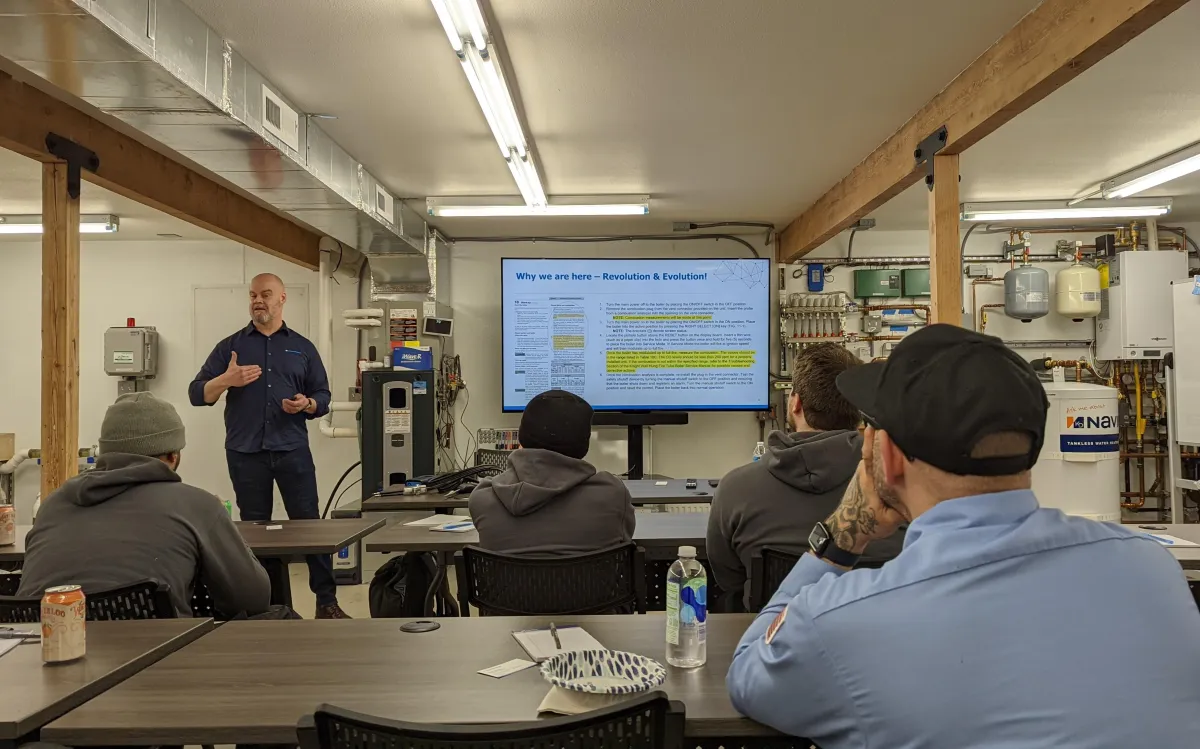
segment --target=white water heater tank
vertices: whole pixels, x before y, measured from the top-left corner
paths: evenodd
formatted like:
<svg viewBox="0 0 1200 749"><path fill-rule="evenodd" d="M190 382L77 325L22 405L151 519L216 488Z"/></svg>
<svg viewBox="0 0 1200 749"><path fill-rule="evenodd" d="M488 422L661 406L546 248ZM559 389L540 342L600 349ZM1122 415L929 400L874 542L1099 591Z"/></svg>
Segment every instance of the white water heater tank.
<svg viewBox="0 0 1200 749"><path fill-rule="evenodd" d="M1099 270L1077 262L1073 265L1060 271L1055 276L1055 292L1056 312L1075 321L1081 321L1086 318L1096 317L1101 312L1101 276Z"/></svg>
<svg viewBox="0 0 1200 749"><path fill-rule="evenodd" d="M1118 394L1116 389L1100 385L1070 382L1046 382L1044 386L1050 404L1043 447L1032 473L1032 486L1041 506L1104 522L1120 522Z"/></svg>

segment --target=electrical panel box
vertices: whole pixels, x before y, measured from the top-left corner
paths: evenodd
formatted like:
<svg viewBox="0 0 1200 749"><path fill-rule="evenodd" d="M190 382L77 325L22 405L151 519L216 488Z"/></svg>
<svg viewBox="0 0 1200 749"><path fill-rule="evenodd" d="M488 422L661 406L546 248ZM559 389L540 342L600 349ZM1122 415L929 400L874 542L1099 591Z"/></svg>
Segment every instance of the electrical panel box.
<svg viewBox="0 0 1200 749"><path fill-rule="evenodd" d="M863 315L861 319L861 331L865 334L877 334L881 332L883 324L882 316L878 315Z"/></svg>
<svg viewBox="0 0 1200 749"><path fill-rule="evenodd" d="M106 330L104 338L104 365L106 374L128 378L137 377L141 378L157 376L159 334L154 327L141 326L139 327L113 327Z"/></svg>
<svg viewBox="0 0 1200 749"><path fill-rule="evenodd" d="M1188 277L1187 254L1175 251L1125 251L1117 254L1108 265L1108 288L1101 288L1101 310L1097 320L1097 358L1103 360L1160 359L1173 350L1174 336L1173 329L1171 283Z"/></svg>
<svg viewBox="0 0 1200 749"><path fill-rule="evenodd" d="M385 355L390 357L396 348L422 346L431 347L434 357L433 368L437 369L441 355L453 355L453 333L450 329L445 335L426 333L431 321L453 320L452 310L448 305L428 300L398 301L374 300L366 306L382 308L384 313L381 327L364 328L365 357L374 361L382 361Z"/></svg>
<svg viewBox="0 0 1200 749"><path fill-rule="evenodd" d="M897 270L861 269L854 271L854 298L901 297L901 273Z"/></svg>
<svg viewBox="0 0 1200 749"><path fill-rule="evenodd" d="M921 297L927 297L931 295L930 282L930 269L926 267L905 269L901 271L901 296L910 298Z"/></svg>
<svg viewBox="0 0 1200 749"><path fill-rule="evenodd" d="M1173 354L1173 366L1175 390L1173 400L1175 413L1171 427L1175 441L1188 445L1200 445L1200 345L1180 345ZM1200 280L1176 281L1171 288L1171 296L1173 307L1173 329L1182 342L1200 328Z"/></svg>

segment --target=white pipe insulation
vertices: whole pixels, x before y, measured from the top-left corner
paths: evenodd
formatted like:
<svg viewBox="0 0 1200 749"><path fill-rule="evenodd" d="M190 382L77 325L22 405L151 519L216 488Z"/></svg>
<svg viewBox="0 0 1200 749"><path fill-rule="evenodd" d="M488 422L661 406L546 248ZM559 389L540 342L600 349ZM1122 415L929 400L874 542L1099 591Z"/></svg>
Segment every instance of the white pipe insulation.
<svg viewBox="0 0 1200 749"><path fill-rule="evenodd" d="M347 327L360 329L365 328L371 328L382 327L382 321L378 319L364 318L352 318L350 319L345 319L344 323Z"/></svg>
<svg viewBox="0 0 1200 749"><path fill-rule="evenodd" d="M318 420L319 432L324 436L332 438L358 438L357 428L341 427L333 427L332 420L334 412L351 412L359 410L360 404L355 402L331 402L327 413Z"/></svg>
<svg viewBox="0 0 1200 749"><path fill-rule="evenodd" d="M35 448L20 451L14 454L13 458L0 465L0 475L13 474L21 464L32 457L31 454L39 451ZM7 503L11 500L3 489L3 485L0 485L0 503Z"/></svg>
<svg viewBox="0 0 1200 749"><path fill-rule="evenodd" d="M382 318L385 310L378 308L358 308L356 309L350 309L342 311L342 317L347 319L360 318Z"/></svg>

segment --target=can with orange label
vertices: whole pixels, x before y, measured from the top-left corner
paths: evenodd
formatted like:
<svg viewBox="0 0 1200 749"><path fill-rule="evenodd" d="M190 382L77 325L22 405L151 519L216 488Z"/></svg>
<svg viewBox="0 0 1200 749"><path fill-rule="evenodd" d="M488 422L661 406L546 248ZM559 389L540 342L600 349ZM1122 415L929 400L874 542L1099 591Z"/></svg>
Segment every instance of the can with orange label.
<svg viewBox="0 0 1200 749"><path fill-rule="evenodd" d="M10 505L0 505L0 546L7 546L15 544L16 540L16 517L14 508Z"/></svg>
<svg viewBox="0 0 1200 749"><path fill-rule="evenodd" d="M84 656L86 652L86 598L80 586L76 585L55 586L46 590L41 606L42 641L43 659L45 663L57 663L75 660Z"/></svg>

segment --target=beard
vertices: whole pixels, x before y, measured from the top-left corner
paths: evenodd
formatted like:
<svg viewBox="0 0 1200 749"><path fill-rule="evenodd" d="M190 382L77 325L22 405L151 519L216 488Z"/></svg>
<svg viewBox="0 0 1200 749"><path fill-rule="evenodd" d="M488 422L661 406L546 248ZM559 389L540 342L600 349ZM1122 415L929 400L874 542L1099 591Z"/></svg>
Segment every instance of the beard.
<svg viewBox="0 0 1200 749"><path fill-rule="evenodd" d="M906 519L910 519L910 515L900 498L896 490L887 483L882 463L879 457L881 453L881 442L878 434L876 433L873 444L873 453L875 457L872 463L871 478L876 492L882 502Z"/></svg>
<svg viewBox="0 0 1200 749"><path fill-rule="evenodd" d="M273 321L273 316L269 310L252 310L252 319L259 324L268 324Z"/></svg>

